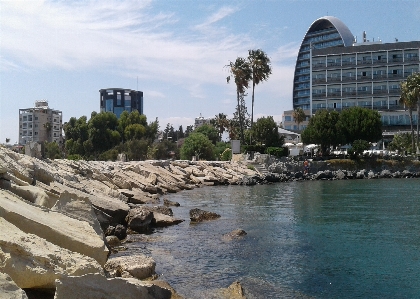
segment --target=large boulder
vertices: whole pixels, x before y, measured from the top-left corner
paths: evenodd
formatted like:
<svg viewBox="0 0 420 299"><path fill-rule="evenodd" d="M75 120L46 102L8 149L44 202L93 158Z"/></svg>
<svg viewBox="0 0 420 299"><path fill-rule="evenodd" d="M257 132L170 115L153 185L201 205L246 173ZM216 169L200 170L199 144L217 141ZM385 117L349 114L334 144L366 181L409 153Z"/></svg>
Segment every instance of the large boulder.
<svg viewBox="0 0 420 299"><path fill-rule="evenodd" d="M10 276L5 273L0 273L0 299L28 299L28 298L25 292L15 284L15 283L10 277Z"/></svg>
<svg viewBox="0 0 420 299"><path fill-rule="evenodd" d="M189 213L191 221L194 222L201 222L207 220L211 220L216 219L222 217L218 214L213 212L206 211L196 208L195 209L191 209Z"/></svg>
<svg viewBox="0 0 420 299"><path fill-rule="evenodd" d="M153 217L152 224L157 227L165 227L175 225L180 223L184 221L184 220L176 218L175 217L164 214L157 212L153 212Z"/></svg>
<svg viewBox="0 0 420 299"><path fill-rule="evenodd" d="M132 230L140 233L149 231L150 229L153 217L153 212L149 209L145 207L139 207L130 210L126 218L127 226L128 228Z"/></svg>
<svg viewBox="0 0 420 299"><path fill-rule="evenodd" d="M94 210L88 196L81 196L75 193L71 193L67 191L62 192L59 198L51 210L54 211L59 212L77 220L84 221L88 222L97 233L98 235L102 235L103 232Z"/></svg>
<svg viewBox="0 0 420 299"><path fill-rule="evenodd" d="M93 258L98 261L100 265L104 265L108 257L109 251L106 247L102 235L99 235L89 223L72 218L60 213L38 207L24 201L9 192L4 190L0 190L0 216L11 223L15 225L24 232L34 234L54 244L72 251L80 253Z"/></svg>
<svg viewBox="0 0 420 299"><path fill-rule="evenodd" d="M76 276L64 277L56 281L56 291L54 299L108 299L124 298L125 299L171 299L171 294L170 290L132 278L107 278L98 274L89 274L87 275L75 277Z"/></svg>
<svg viewBox="0 0 420 299"><path fill-rule="evenodd" d="M55 288L55 280L64 276L75 275L82 275L90 273L104 273L101 266L95 259L68 250L55 245L35 235L25 233L14 225L0 218L0 272L7 273L20 288Z"/></svg>
<svg viewBox="0 0 420 299"><path fill-rule="evenodd" d="M155 270L156 264L152 257L140 254L125 256L115 257L111 257L107 262L104 267L106 271L110 272L114 277L132 278L143 279L149 278L155 275Z"/></svg>

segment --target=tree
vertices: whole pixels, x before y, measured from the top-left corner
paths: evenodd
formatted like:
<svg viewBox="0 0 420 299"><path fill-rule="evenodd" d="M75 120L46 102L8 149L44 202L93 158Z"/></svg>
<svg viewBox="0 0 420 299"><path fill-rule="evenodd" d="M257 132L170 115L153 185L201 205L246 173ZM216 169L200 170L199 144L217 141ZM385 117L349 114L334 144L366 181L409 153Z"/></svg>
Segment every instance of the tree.
<svg viewBox="0 0 420 299"><path fill-rule="evenodd" d="M184 134L185 136L183 137L188 137L190 133L191 134L194 130L194 126L192 125L188 125L190 126L187 126Z"/></svg>
<svg viewBox="0 0 420 299"><path fill-rule="evenodd" d="M252 74L252 97L251 120L251 129L253 125L254 107L254 96L255 86L259 84L260 82L268 80L269 77L272 72L270 59L268 57L265 52L260 49L255 50L249 50L248 61L251 68Z"/></svg>
<svg viewBox="0 0 420 299"><path fill-rule="evenodd" d="M352 107L344 110L340 113L340 115L338 126L345 138L344 143L352 143L356 140L364 140L370 142L375 142L379 141L382 137L382 126L381 117L379 112L369 109L360 107Z"/></svg>
<svg viewBox="0 0 420 299"><path fill-rule="evenodd" d="M277 125L274 120L272 116L258 118L254 126L251 130L256 142L267 147L281 147L283 144L283 138L279 134Z"/></svg>
<svg viewBox="0 0 420 299"><path fill-rule="evenodd" d="M110 149L121 141L121 135L117 130L118 120L115 114L111 112L102 112L97 114L92 113L93 117L89 120L88 125L89 138L92 143L94 150L97 154L106 151Z"/></svg>
<svg viewBox="0 0 420 299"><path fill-rule="evenodd" d="M205 124L195 129L194 133L195 132L204 134L214 145L219 141L219 135L217 131L213 126L206 124Z"/></svg>
<svg viewBox="0 0 420 299"><path fill-rule="evenodd" d="M348 151L349 155L354 158L356 158L360 155L363 154L364 151L369 149L370 147L369 141L357 139L359 140L355 140L352 142L352 146Z"/></svg>
<svg viewBox="0 0 420 299"><path fill-rule="evenodd" d="M412 138L414 137L409 135L411 134L405 133L394 134L393 140L389 143L388 148L389 149L393 151L398 151L399 153L403 153L407 151L412 152L414 151L414 147L412 143L414 139Z"/></svg>
<svg viewBox="0 0 420 299"><path fill-rule="evenodd" d="M216 117L210 121L219 133L219 140L223 139L222 138L222 136L228 126L228 122L227 115L223 113L218 113L220 114L214 116Z"/></svg>
<svg viewBox="0 0 420 299"><path fill-rule="evenodd" d="M45 158L54 159L58 159L62 158L62 154L59 145L55 142L46 142L44 143L45 153Z"/></svg>
<svg viewBox="0 0 420 299"><path fill-rule="evenodd" d="M295 122L296 122L298 126L298 131L299 129L299 125L306 119L306 115L303 109L299 107L293 111L292 116L293 117Z"/></svg>
<svg viewBox="0 0 420 299"><path fill-rule="evenodd" d="M408 91L410 95L409 96L413 98L412 100L416 102L417 108L417 140L416 145L417 143L417 150L419 146L419 132L420 112L420 73L415 73L407 77L406 83Z"/></svg>
<svg viewBox="0 0 420 299"><path fill-rule="evenodd" d="M417 101L412 92L408 87L406 81L405 81L401 83L401 95L399 100L400 104L404 105L408 110L409 116L411 133L412 145L412 150L414 150L415 146L414 130L413 123L413 119L412 115L413 111L416 106Z"/></svg>
<svg viewBox="0 0 420 299"><path fill-rule="evenodd" d="M343 143L345 140L344 136L338 124L339 119L341 115L336 111L318 110L315 115L310 118L308 126L304 129L301 135L302 141L307 144L311 144L312 143L321 145L321 151L323 155L327 154L327 149L331 146L336 146Z"/></svg>
<svg viewBox="0 0 420 299"><path fill-rule="evenodd" d="M230 62L227 66L233 77L236 85L237 101L237 108L239 115L239 121L241 136L242 144L244 141L244 131L243 122L240 103L240 95L244 95L245 91L249 86L249 82L252 77L252 72L250 64L243 58L239 57L234 62ZM227 82L229 84L231 76L227 76Z"/></svg>
<svg viewBox="0 0 420 299"><path fill-rule="evenodd" d="M190 160L192 156L197 156L201 159L214 160L214 146L208 138L204 134L200 133L196 133L194 132L189 135L185 140L184 144L181 148L181 159Z"/></svg>

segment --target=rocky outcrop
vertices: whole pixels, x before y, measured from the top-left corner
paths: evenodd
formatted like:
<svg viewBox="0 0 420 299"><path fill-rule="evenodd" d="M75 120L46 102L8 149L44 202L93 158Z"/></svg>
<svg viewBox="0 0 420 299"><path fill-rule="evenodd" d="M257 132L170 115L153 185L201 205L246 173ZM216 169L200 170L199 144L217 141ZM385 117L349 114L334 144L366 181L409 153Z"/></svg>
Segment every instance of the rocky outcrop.
<svg viewBox="0 0 420 299"><path fill-rule="evenodd" d="M0 299L28 299L27 295L26 294L22 289L17 286L15 282L11 279L9 275L0 272Z"/></svg>
<svg viewBox="0 0 420 299"><path fill-rule="evenodd" d="M190 220L193 222L201 222L203 221L216 219L222 217L218 214L213 212L206 211L196 208L195 209L191 209L189 213L190 217Z"/></svg>
<svg viewBox="0 0 420 299"><path fill-rule="evenodd" d="M54 244L72 251L80 253L93 258L99 262L99 264L104 265L107 259L109 253L104 243L103 236L99 235L87 222L77 220L60 213L38 207L23 201L8 191L0 190L0 217L13 224L26 233L34 234Z"/></svg>
<svg viewBox="0 0 420 299"><path fill-rule="evenodd" d="M56 281L56 291L54 299L87 299L113 299L117 298L132 299L136 299L140 298L145 299L171 299L171 294L170 290L161 287L150 283L143 282L137 279L129 278L107 278L104 276L97 274L89 274L82 276L72 276L64 277Z"/></svg>
<svg viewBox="0 0 420 299"><path fill-rule="evenodd" d="M104 273L100 264L94 259L84 255L61 248L35 235L26 233L0 217L0 272L7 273L20 288L55 288L55 280L70 275L82 275L90 273Z"/></svg>
<svg viewBox="0 0 420 299"><path fill-rule="evenodd" d="M140 254L135 255L116 257L111 257L104 266L105 270L109 272L113 277L134 278L140 279L140 280L152 277L156 274L155 271L156 264L152 257L150 257Z"/></svg>

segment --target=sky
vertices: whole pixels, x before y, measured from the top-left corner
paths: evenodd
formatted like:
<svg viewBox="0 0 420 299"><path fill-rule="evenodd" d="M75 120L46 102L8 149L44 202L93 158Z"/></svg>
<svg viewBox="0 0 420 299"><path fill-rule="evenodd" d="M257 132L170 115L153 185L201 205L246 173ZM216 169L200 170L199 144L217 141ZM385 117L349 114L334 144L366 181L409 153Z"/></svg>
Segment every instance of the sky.
<svg viewBox="0 0 420 299"><path fill-rule="evenodd" d="M249 49L263 49L271 59L272 73L267 81L259 84L255 90L254 119L264 116L272 116L280 123L283 111L292 109L293 73L300 44L311 24L317 19L327 15L339 18L360 41L364 30L370 40L381 39L383 43L420 40L420 0L365 0L361 1L319 0L232 0L228 1L192 0L164 0L126 1L122 0L74 1L0 0L0 144L10 137L12 145L18 141L19 109L31 108L37 100L48 100L50 108L63 111L63 123L73 117L90 116L91 112L99 110L99 90L105 88L123 88L141 90L144 94L144 112L149 122L158 118L161 130L169 123L175 127L193 125L196 117L212 118L219 113L224 113L231 117L236 107L236 88L233 82L227 84L228 70L225 66L238 57L247 57ZM245 102L251 112L251 88Z"/></svg>

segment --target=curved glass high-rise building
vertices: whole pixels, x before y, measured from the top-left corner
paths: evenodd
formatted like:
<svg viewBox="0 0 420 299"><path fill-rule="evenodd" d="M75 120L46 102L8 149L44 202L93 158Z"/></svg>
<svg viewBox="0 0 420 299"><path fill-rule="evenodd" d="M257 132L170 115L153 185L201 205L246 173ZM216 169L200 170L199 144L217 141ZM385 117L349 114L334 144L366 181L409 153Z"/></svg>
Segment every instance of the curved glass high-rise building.
<svg viewBox="0 0 420 299"><path fill-rule="evenodd" d="M325 16L314 21L308 30L301 44L297 58L294 76L293 91L293 109L299 108L299 107L306 111L311 111L311 101L310 97L311 91L311 86L310 82L311 78L311 53L313 49L321 49L330 47L351 46L354 40L354 37L348 28L342 21L335 17L329 16Z"/></svg>

